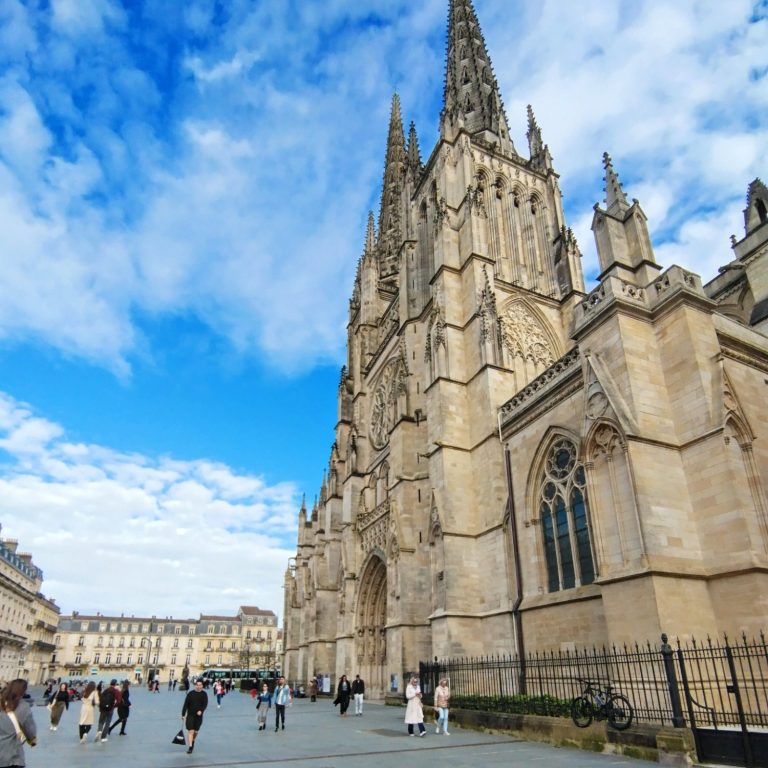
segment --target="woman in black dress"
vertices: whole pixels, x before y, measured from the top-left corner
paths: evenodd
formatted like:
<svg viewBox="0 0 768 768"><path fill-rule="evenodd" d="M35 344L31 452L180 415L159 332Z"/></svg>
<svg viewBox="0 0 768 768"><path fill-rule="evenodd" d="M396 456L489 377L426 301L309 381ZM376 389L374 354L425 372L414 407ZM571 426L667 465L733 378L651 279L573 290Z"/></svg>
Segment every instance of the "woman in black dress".
<svg viewBox="0 0 768 768"><path fill-rule="evenodd" d="M118 719L110 726L109 731L110 732L119 725L122 725L118 735L127 735L125 730L130 711L130 681L124 680L121 689L121 696L119 704L117 706L117 711Z"/></svg>
<svg viewBox="0 0 768 768"><path fill-rule="evenodd" d="M345 717L350 703L351 693L351 685L348 680L346 675L342 675L337 688L337 700L340 706L340 716Z"/></svg>

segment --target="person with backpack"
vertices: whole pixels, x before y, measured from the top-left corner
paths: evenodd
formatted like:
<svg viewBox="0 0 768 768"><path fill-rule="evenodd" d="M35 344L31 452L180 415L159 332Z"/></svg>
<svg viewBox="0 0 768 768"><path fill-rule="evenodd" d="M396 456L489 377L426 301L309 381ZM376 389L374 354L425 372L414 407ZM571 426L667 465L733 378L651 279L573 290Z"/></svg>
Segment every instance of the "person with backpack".
<svg viewBox="0 0 768 768"><path fill-rule="evenodd" d="M96 739L102 742L107 742L111 720L115 708L119 705L121 698L117 679L112 679L108 687L104 688L100 696L99 709L99 721Z"/></svg>

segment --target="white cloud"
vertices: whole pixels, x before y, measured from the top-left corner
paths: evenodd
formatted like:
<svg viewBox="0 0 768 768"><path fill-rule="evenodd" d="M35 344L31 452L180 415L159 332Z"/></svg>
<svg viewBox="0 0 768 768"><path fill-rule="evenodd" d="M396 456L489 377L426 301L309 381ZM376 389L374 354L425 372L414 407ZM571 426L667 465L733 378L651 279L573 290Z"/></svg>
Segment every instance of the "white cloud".
<svg viewBox="0 0 768 768"><path fill-rule="evenodd" d="M390 93L400 90L406 121L416 118L425 160L436 136L442 88L446 0L419 3L341 0L292 8L278 4L232 3L225 14L214 2L191 2L170 13L142 18L142 51L127 43L131 16L107 0L56 0L51 13L24 11L14 4L8 18L25 42L5 52L10 67L0 85L0 248L8 265L0 291L0 336L13 340L35 339L126 375L137 354L153 354L135 320L185 313L196 316L242 353L263 356L270 365L296 371L342 355L346 306L369 207L380 184ZM585 255L586 272L596 261L589 228L592 203L602 199L601 152L610 151L630 197L640 197L658 244L690 242L681 228L722 221L725 229L697 251L659 249L695 271L729 259L728 235L739 228L739 218L713 218L712 209L733 213L751 178L762 173L768 136L768 77L758 75L768 47L768 22L749 23L752 5L746 0L713 5L684 0L673 5L659 0L609 4L478 0L476 4L519 151L525 153L525 105L532 102L561 177L567 211Z"/></svg>
<svg viewBox="0 0 768 768"><path fill-rule="evenodd" d="M68 443L63 427L35 415L29 407L0 394L0 450L6 453L0 485L2 535L18 539L22 548L33 553L35 563L45 571L44 593L56 599L64 610L143 613L150 609L156 613L195 616L200 611L235 611L242 603L282 612L281 586L288 559L294 554L297 501L297 490L290 482L271 486L259 477L239 474L225 465L203 459L188 462L120 453L104 447Z"/></svg>

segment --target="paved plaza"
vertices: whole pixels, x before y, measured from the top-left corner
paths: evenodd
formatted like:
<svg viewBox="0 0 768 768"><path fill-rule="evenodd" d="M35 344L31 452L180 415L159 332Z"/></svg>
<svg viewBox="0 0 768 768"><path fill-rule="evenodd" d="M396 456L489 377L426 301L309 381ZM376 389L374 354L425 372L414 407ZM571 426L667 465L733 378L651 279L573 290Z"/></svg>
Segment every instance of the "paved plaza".
<svg viewBox="0 0 768 768"><path fill-rule="evenodd" d="M27 768L50 768L56 766L131 768L160 768L226 766L308 766L312 768L370 768L386 766L442 764L449 767L470 766L492 768L535 765L544 768L607 768L611 766L644 767L658 764L616 756L601 755L525 742L503 735L493 735L452 727L450 736L437 735L431 723L425 738L408 737L403 720L405 709L366 702L364 717L342 717L327 698L313 704L307 699L297 699L287 711L285 731L274 732L274 709L270 713L268 731L257 731L254 704L248 695L237 692L225 697L220 710L209 691L210 702L194 754L186 755L186 748L170 744L181 723L180 714L184 693L162 691L156 695L139 688L132 691L133 706L125 737L119 737L117 728L106 743L93 743L93 730L88 744L79 743L76 726L81 703L75 702L63 716L57 732L50 732L47 711L42 705L33 707L39 733L38 746L26 749Z"/></svg>

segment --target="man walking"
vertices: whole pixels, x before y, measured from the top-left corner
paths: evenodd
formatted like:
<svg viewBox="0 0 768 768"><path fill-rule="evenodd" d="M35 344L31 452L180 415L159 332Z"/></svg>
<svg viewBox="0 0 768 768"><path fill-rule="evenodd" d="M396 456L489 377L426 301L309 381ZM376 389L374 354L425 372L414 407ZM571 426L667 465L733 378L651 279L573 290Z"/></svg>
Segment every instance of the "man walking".
<svg viewBox="0 0 768 768"><path fill-rule="evenodd" d="M281 676L278 680L278 684L275 689L273 696L273 700L276 708L276 720L275 733L279 730L282 722L282 730L285 730L285 712L286 706L292 704L292 694L290 688L285 682L285 678Z"/></svg>
<svg viewBox="0 0 768 768"><path fill-rule="evenodd" d="M102 691L99 698L99 720L96 738L102 742L107 742L112 716L115 709L120 702L121 698L121 694L117 686L119 681L112 679L109 686Z"/></svg>
<svg viewBox="0 0 768 768"><path fill-rule="evenodd" d="M188 755L193 752L195 741L203 722L203 714L208 704L208 698L207 694L203 689L203 681L199 679L195 682L194 689L188 692L185 698L181 714L183 720L188 731Z"/></svg>
<svg viewBox="0 0 768 768"><path fill-rule="evenodd" d="M355 716L363 716L363 706L365 687L364 682L358 674L352 684L352 692L354 697L355 709Z"/></svg>

